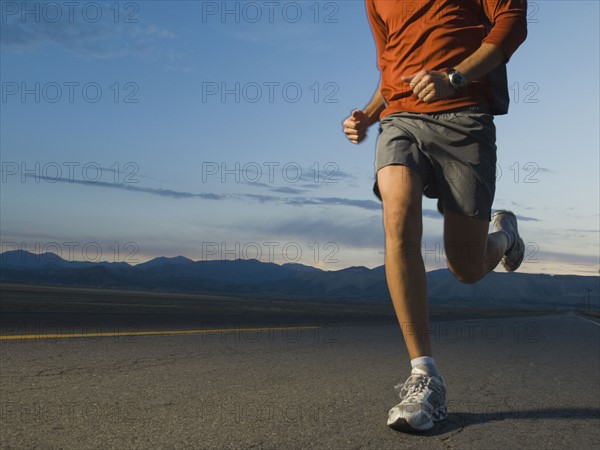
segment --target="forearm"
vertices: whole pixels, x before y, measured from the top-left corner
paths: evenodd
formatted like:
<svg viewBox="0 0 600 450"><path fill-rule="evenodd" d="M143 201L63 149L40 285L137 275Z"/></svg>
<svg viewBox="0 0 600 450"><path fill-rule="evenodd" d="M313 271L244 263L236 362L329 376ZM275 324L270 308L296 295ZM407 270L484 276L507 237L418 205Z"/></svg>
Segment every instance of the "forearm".
<svg viewBox="0 0 600 450"><path fill-rule="evenodd" d="M364 111L368 118L368 127L379 121L380 114L384 110L386 106L385 101L381 93L381 82L380 82L369 104L365 107Z"/></svg>
<svg viewBox="0 0 600 450"><path fill-rule="evenodd" d="M492 44L483 43L477 50L458 65L453 68L464 75L468 81L478 80L496 67L504 62L505 58L504 54L501 48Z"/></svg>

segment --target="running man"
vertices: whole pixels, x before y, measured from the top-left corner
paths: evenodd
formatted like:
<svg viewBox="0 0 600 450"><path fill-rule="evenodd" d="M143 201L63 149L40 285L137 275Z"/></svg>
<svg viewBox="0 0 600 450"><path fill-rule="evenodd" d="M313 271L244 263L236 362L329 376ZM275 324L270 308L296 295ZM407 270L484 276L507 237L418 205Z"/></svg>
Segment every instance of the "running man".
<svg viewBox="0 0 600 450"><path fill-rule="evenodd" d="M421 252L422 226L422 195L438 199L438 207L444 218L444 245L449 269L460 282L475 283L501 263L507 271L515 271L524 258L524 244L518 233L516 216L510 211L496 211L492 219L491 209L495 191L496 150L495 128L491 106L492 90L487 78L491 70L507 61L526 38L526 0L366 0L367 13L375 40L381 79L373 98L364 110L355 110L343 123L344 133L353 144L361 143L371 125L380 122L380 131L376 148L376 177L374 192L382 200L385 237L385 264L387 283L411 361L412 373L400 389L400 403L390 410L387 423L392 428L406 431L431 429L434 423L446 418L446 387L433 359L430 345L426 274ZM485 17L492 25L486 34ZM493 220L492 234L488 234L489 223Z"/></svg>

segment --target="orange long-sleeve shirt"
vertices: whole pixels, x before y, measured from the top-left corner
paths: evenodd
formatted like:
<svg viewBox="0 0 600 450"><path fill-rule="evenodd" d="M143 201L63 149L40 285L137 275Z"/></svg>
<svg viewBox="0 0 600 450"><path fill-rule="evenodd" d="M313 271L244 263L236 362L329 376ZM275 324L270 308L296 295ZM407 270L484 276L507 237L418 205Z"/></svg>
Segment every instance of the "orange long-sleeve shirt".
<svg viewBox="0 0 600 450"><path fill-rule="evenodd" d="M438 100L427 104L414 95L409 85L401 80L401 76L413 74L421 70L445 70L457 65L473 53L484 43L494 44L502 49L507 61L525 39L527 34L526 13L526 0L366 0L367 12L375 40L378 56L378 66L381 72L381 92L388 105L380 117L399 112L410 112L423 113L444 111L473 105L489 103L489 92L486 78L475 80L451 98ZM482 19L482 13L493 24L491 31L486 35Z"/></svg>

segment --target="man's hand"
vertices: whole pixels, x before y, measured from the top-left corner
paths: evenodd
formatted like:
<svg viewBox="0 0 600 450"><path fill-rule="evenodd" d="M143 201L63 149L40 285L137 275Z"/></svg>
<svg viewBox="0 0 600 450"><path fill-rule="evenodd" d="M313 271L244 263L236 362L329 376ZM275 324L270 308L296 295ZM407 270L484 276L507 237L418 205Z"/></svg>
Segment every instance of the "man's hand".
<svg viewBox="0 0 600 450"><path fill-rule="evenodd" d="M344 129L343 130L347 137L353 144L357 144L361 142L366 136L367 129L369 125L369 119L365 112L361 110L354 110L351 116L344 121L343 124Z"/></svg>
<svg viewBox="0 0 600 450"><path fill-rule="evenodd" d="M454 95L456 91L451 85L447 74L443 72L424 70L409 76L404 76L401 78L403 82L409 83L415 95L420 99L426 103L430 103L441 99L448 98Z"/></svg>

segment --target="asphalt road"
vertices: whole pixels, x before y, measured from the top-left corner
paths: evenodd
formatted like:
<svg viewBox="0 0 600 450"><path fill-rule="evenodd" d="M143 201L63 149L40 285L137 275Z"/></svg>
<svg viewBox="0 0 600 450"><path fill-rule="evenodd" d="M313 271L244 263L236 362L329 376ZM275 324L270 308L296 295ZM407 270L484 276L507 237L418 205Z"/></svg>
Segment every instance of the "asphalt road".
<svg viewBox="0 0 600 450"><path fill-rule="evenodd" d="M449 419L424 434L405 434L389 429L385 423L388 409L398 402L393 386L408 376L409 364L398 327L385 313L360 322L360 314L307 314L297 323L280 311L262 322L250 314L209 321L209 316L161 313L161 319L134 322L116 313L111 327L111 313L103 312L101 322L86 325L74 319L73 313L7 312L5 308L2 317L2 335L17 338L0 341L1 448L366 448L490 449L507 448L600 448L600 326L592 320L570 315L465 318L451 317L433 321L432 336L436 360L448 384ZM143 335L144 331L190 330L192 334ZM77 337L80 331L88 333L113 331L106 337ZM262 331L218 331L257 326ZM45 339L27 339L34 333L44 333ZM60 333L69 337L51 337Z"/></svg>

